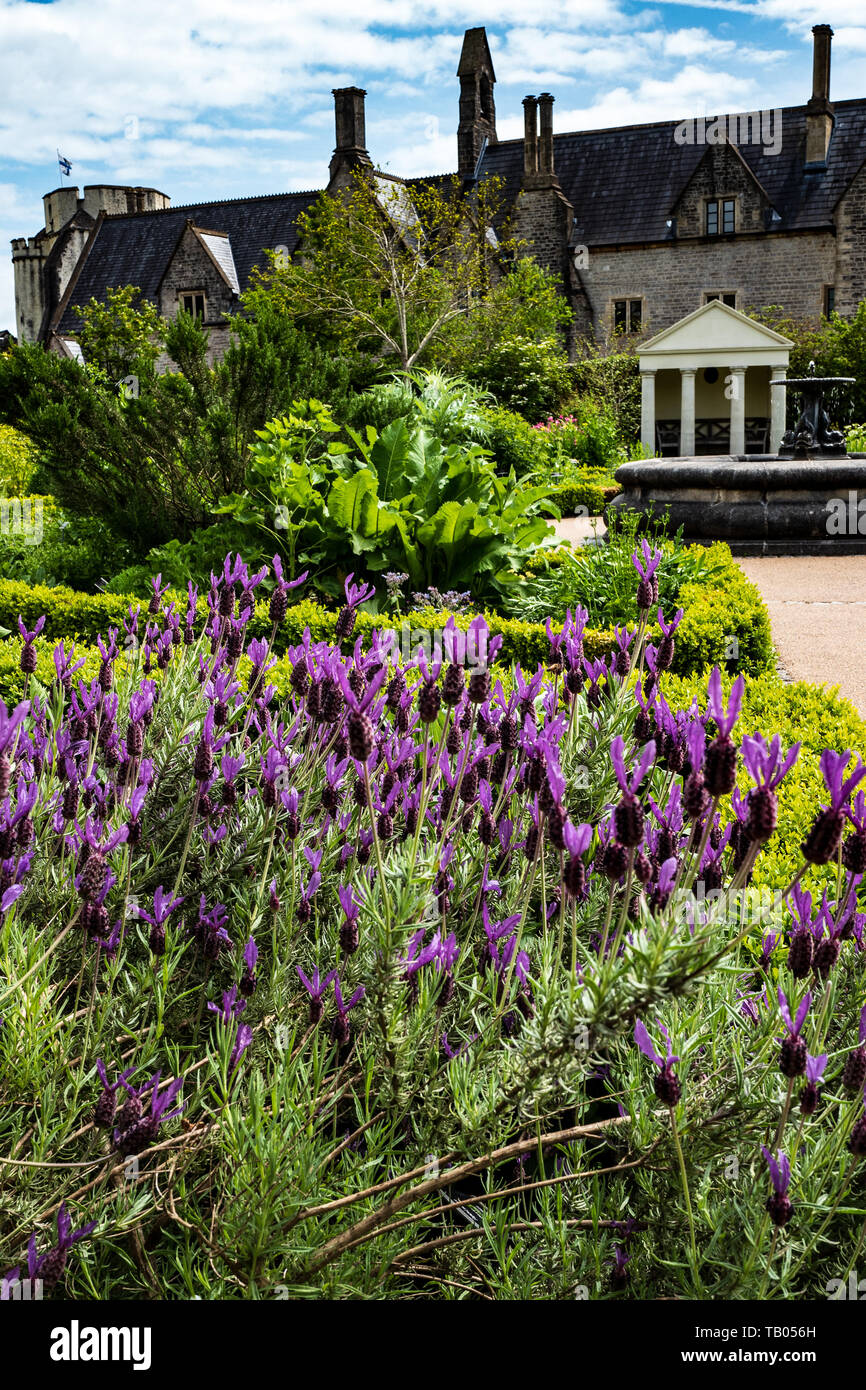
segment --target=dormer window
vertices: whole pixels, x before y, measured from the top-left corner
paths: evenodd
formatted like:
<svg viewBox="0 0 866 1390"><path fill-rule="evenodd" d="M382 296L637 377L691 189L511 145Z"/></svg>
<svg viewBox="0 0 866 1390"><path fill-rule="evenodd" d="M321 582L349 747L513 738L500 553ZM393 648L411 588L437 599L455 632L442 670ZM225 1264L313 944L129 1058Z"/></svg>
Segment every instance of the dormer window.
<svg viewBox="0 0 866 1390"><path fill-rule="evenodd" d="M706 205L706 234L712 236L723 234L732 234L735 230L735 199L714 199L708 201Z"/></svg>
<svg viewBox="0 0 866 1390"><path fill-rule="evenodd" d="M182 310L196 318L203 321L205 317L206 301L204 293L200 292L182 292L179 297Z"/></svg>

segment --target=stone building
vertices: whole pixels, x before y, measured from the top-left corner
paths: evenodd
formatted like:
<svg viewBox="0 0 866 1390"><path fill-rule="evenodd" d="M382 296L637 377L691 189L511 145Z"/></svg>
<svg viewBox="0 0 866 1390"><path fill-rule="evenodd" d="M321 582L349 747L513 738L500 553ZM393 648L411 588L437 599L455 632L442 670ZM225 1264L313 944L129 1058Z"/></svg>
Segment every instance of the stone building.
<svg viewBox="0 0 866 1390"><path fill-rule="evenodd" d="M656 334L715 297L740 312L775 304L797 318L814 319L833 310L849 316L866 294L866 98L833 103L830 97L831 28L817 24L814 34L812 96L800 107L555 135L552 93L524 98L524 138L500 142L496 133L495 72L484 28L466 30L459 66L457 170L467 190L490 173L503 179L514 232L526 243L526 252L558 275L575 314L574 335ZM45 227L36 236L12 241L19 338L68 352L78 326L72 306L131 282L168 318L184 307L200 315L210 332L214 356L225 346L224 314L235 310L254 266L263 265L268 248L290 257L297 249L297 218L319 195L317 190L171 208L168 196L153 189L97 186L59 189L45 196ZM364 90L353 87L334 91L336 140L327 189L338 191L358 167L393 185L402 181L377 172L366 146Z"/></svg>

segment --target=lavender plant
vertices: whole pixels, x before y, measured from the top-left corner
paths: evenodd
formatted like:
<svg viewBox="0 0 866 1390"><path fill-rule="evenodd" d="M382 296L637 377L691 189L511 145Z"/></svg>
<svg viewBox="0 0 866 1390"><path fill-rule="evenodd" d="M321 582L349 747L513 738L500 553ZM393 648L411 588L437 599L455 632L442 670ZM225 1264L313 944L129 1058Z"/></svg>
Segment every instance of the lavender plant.
<svg viewBox="0 0 866 1390"><path fill-rule="evenodd" d="M291 696L281 701L267 678L290 587L275 560L271 640L247 640L254 590L268 576L231 555L209 586L207 624L197 621L194 585L184 614L155 578L148 613L130 609L126 645L110 630L97 679L84 682L73 650L57 647L53 687L38 685L24 635L25 699L11 712L0 704L0 1269L50 1276L54 1296L103 1297L491 1297L813 1297L856 1264L866 1232L862 879L865 765L848 750L828 750L821 762L828 795L792 852L788 885L769 895L750 887L757 861L776 831L776 795L799 750L738 726L743 679L725 700L715 671L703 707L673 708L664 695L678 618L657 608L658 551L636 551L637 611L607 662L584 658L585 609L550 627L550 662L533 673L496 668L497 641L476 617L472 636L489 665L463 672L466 639L451 621L435 654L402 664L377 632L368 651L350 641L365 588L348 581L335 646L305 638L292 652ZM812 895L810 874L835 866L835 892ZM50 1256L34 1254L56 1217L58 1242ZM658 650L644 641L655 607L663 636Z"/></svg>

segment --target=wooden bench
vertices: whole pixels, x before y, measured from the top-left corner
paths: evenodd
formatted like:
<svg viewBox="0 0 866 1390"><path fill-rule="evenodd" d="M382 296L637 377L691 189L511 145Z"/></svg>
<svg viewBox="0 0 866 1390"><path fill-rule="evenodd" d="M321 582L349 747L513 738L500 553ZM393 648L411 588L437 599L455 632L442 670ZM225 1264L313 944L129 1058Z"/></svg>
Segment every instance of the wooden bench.
<svg viewBox="0 0 866 1390"><path fill-rule="evenodd" d="M727 455L730 451L730 418L697 419L695 426L695 455ZM679 456L681 448L681 429L679 419L656 421L656 446L658 457ZM745 422L745 454L766 454L769 447L769 420L764 417L746 417Z"/></svg>

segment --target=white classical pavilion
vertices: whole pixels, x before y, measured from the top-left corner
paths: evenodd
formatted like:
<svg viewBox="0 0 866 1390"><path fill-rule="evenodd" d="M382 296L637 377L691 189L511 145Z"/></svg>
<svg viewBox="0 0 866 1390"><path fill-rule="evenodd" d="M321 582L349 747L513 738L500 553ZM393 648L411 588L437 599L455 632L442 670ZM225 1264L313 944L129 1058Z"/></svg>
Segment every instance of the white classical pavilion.
<svg viewBox="0 0 866 1390"><path fill-rule="evenodd" d="M792 341L715 298L653 337L642 346L639 355L642 389L641 440L652 455L666 454L684 457L715 454L734 455L777 453L785 429L786 387L771 387L771 381L785 381Z"/></svg>

